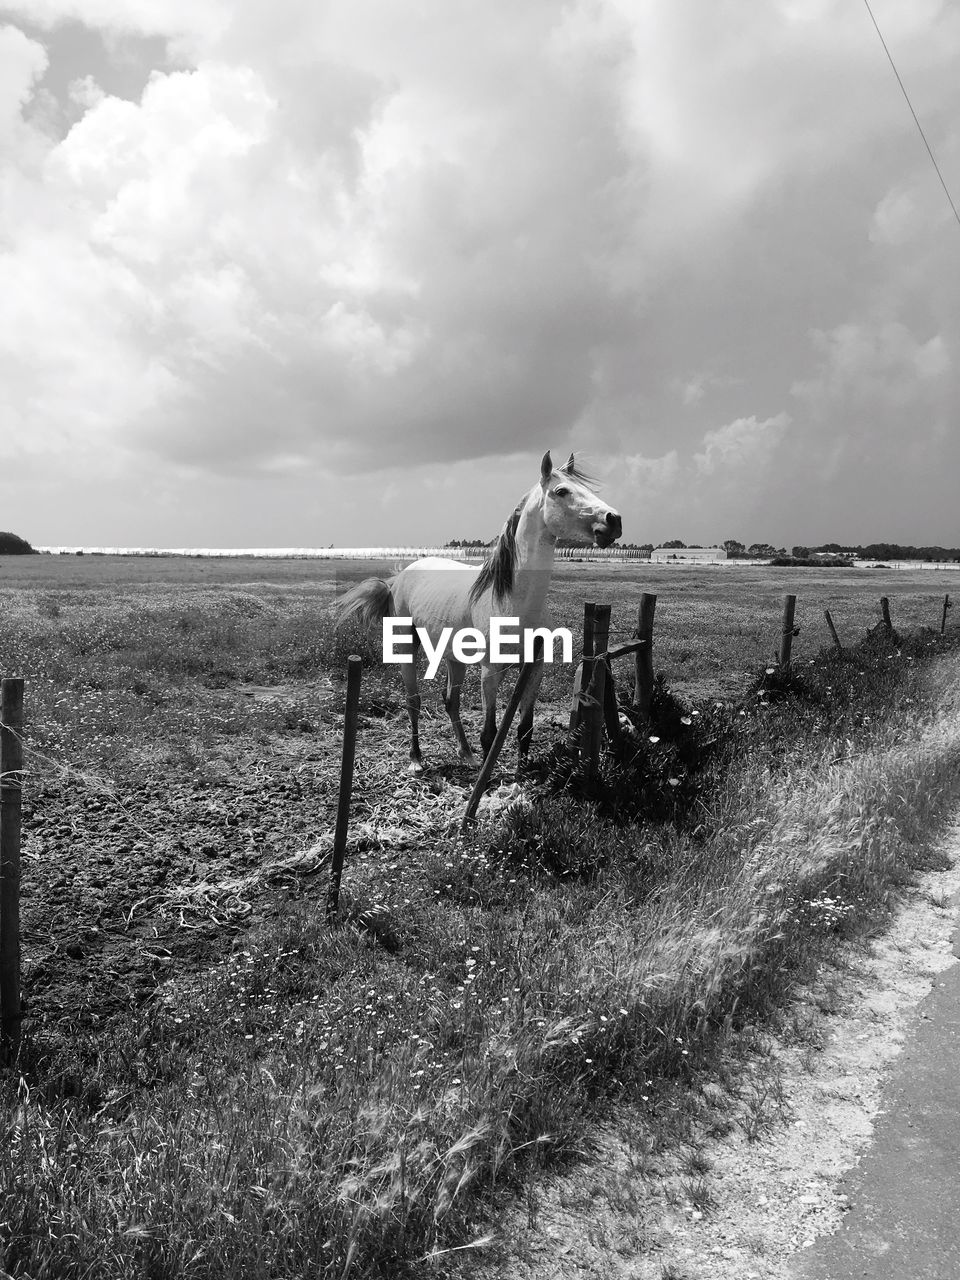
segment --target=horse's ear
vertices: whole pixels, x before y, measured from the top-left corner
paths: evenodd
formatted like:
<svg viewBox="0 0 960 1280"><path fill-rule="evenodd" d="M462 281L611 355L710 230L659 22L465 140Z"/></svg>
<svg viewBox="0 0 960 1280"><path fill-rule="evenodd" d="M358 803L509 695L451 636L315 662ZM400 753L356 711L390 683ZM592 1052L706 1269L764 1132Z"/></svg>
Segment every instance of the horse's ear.
<svg viewBox="0 0 960 1280"><path fill-rule="evenodd" d="M561 469L568 474L573 474L575 462L574 459L574 455L572 451L567 461Z"/></svg>
<svg viewBox="0 0 960 1280"><path fill-rule="evenodd" d="M553 465L549 449L543 456L541 464L541 483L545 484L549 479L553 471Z"/></svg>

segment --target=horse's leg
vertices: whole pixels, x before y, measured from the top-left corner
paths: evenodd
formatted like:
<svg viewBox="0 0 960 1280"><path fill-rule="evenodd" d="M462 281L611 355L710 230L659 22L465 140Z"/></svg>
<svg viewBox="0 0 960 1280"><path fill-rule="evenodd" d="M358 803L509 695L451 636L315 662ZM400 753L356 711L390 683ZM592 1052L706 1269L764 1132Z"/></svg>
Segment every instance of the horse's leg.
<svg viewBox="0 0 960 1280"><path fill-rule="evenodd" d="M452 725L457 739L460 758L467 764L475 766L476 760L465 734L460 715L460 705L461 691L466 672L466 665L448 656L446 660L447 680L443 696L444 704Z"/></svg>
<svg viewBox="0 0 960 1280"><path fill-rule="evenodd" d="M544 671L544 665L542 659L537 665L532 675L519 708L520 716L517 735L518 749L518 769L522 769L526 762L532 736L534 709Z"/></svg>
<svg viewBox="0 0 960 1280"><path fill-rule="evenodd" d="M484 664L481 673L481 687L484 721L480 736L482 752L485 759L496 735L497 728L496 719L496 704L497 692L502 675L502 667Z"/></svg>
<svg viewBox="0 0 960 1280"><path fill-rule="evenodd" d="M420 774L423 768L421 758L418 729L418 723L421 706L421 700L418 689L417 668L416 661L407 664L402 664L401 669L406 695L406 701L411 730L410 762L409 773Z"/></svg>

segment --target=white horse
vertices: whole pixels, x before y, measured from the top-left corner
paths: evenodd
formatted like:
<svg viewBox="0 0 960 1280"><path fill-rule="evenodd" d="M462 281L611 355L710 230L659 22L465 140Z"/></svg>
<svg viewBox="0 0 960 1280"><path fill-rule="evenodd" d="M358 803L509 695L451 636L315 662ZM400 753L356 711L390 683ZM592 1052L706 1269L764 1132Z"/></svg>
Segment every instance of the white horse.
<svg viewBox="0 0 960 1280"><path fill-rule="evenodd" d="M348 591L339 603L339 625L355 616L367 627L380 626L384 617L412 618L412 628L406 632L416 654L416 628L423 628L435 649L444 628L480 630L486 639L486 650L480 664L484 719L480 743L485 756L496 734L496 695L506 664L490 662L490 616L518 618L521 635L544 624L546 601L558 537L606 548L622 534L621 517L590 488L586 477L576 469L573 453L563 467L554 471L549 451L542 458L540 477L506 521L481 568L431 556L412 563L388 580L369 578ZM477 764L460 719L460 693L467 666L446 652L447 679L443 700L458 742L460 759L469 764ZM410 773L422 772L418 727L420 702L415 661L401 666L411 728ZM519 713L518 747L521 764L525 759L532 735L533 709L542 675L542 661L531 681Z"/></svg>

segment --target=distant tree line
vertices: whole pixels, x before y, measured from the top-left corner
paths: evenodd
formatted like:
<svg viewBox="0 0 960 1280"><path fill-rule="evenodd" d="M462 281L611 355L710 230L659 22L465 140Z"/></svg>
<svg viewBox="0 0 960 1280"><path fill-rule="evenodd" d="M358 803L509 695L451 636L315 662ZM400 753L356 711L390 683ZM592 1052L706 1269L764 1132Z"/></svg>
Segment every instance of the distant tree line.
<svg viewBox="0 0 960 1280"><path fill-rule="evenodd" d="M38 554L29 542L10 532L0 532L0 555L23 554Z"/></svg>
<svg viewBox="0 0 960 1280"><path fill-rule="evenodd" d="M794 545L789 555L797 559L808 559L817 554L830 555L846 559L952 561L960 560L960 548L946 548L939 546L917 546L888 543L858 544L842 544L831 542L818 545ZM729 558L771 558L788 554L784 548L774 548L769 544L754 543L747 547L742 543L735 540L726 540L723 545Z"/></svg>
<svg viewBox="0 0 960 1280"><path fill-rule="evenodd" d="M721 545L730 559L770 559L789 556L794 559L809 559L819 553L849 559L947 561L960 561L960 548L947 548L939 546L917 546L886 543L846 545L833 542L812 546L794 545L789 553L785 548L758 542L748 545L733 539L727 539ZM677 550L682 549L701 549L701 544L687 544L679 539L671 539L658 544L618 543L625 549L651 551L655 549ZM481 549L490 545L491 539L452 539L444 545L451 548ZM558 548L572 548L581 545L573 540L560 538L557 543Z"/></svg>
<svg viewBox="0 0 960 1280"><path fill-rule="evenodd" d="M771 544L755 542L749 546L737 540L727 538L722 545L729 558L769 559L775 556L787 554L784 547L775 547Z"/></svg>
<svg viewBox="0 0 960 1280"><path fill-rule="evenodd" d="M753 559L767 559L779 555L785 555L787 551L783 547L777 548L771 544L756 542L748 545L733 539L728 539L719 544L712 544L706 548L701 544L687 544L677 538L658 544L659 549L703 549L722 548L730 559L742 558Z"/></svg>
<svg viewBox="0 0 960 1280"><path fill-rule="evenodd" d="M491 545L492 539L452 539L445 543L444 547L452 548L473 549L482 549ZM655 545L651 543L639 544L619 542L616 546L632 550L653 550ZM560 548L576 548L583 545L572 539L558 538L556 546Z"/></svg>
<svg viewBox="0 0 960 1280"><path fill-rule="evenodd" d="M953 561L960 560L960 548L947 548L940 546L919 546L885 543L878 543L862 545L845 545L834 543L827 543L809 549L811 553L822 552L845 555L862 559L872 559L876 560L897 559L932 561Z"/></svg>

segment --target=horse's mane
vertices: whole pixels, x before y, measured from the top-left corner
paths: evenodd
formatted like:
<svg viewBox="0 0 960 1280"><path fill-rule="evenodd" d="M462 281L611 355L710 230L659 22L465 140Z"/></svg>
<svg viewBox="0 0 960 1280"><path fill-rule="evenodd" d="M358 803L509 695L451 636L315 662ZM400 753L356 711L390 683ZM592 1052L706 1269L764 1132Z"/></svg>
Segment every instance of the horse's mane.
<svg viewBox="0 0 960 1280"><path fill-rule="evenodd" d="M517 557L516 530L528 495L524 495L496 538L493 542L478 576L471 588L469 599L474 604L487 590L492 588L494 601L499 603L509 595L513 588Z"/></svg>
<svg viewBox="0 0 960 1280"><path fill-rule="evenodd" d="M568 468L566 466L562 469L562 473L578 481L591 490L595 492L599 488L599 483L596 478L581 470L575 465Z"/></svg>

